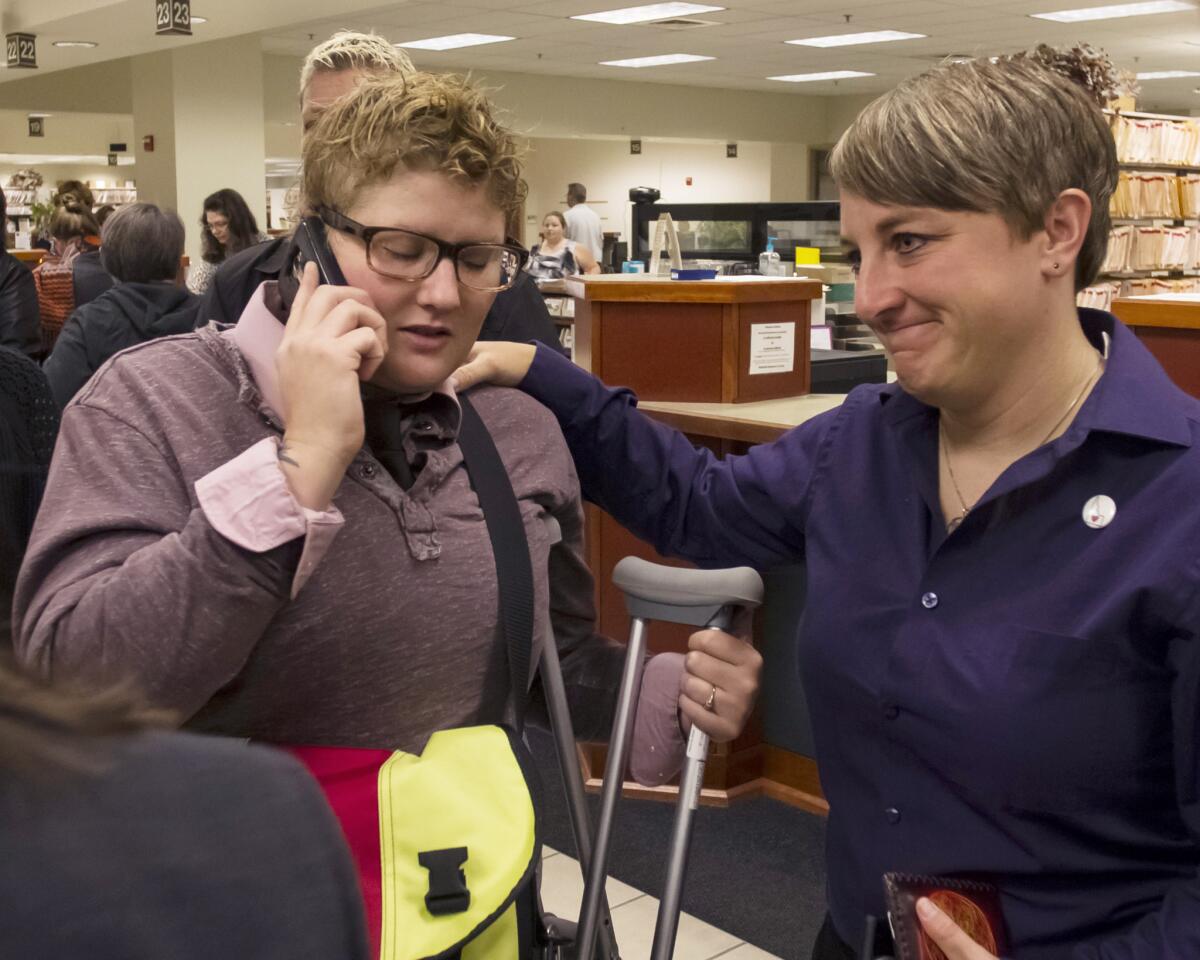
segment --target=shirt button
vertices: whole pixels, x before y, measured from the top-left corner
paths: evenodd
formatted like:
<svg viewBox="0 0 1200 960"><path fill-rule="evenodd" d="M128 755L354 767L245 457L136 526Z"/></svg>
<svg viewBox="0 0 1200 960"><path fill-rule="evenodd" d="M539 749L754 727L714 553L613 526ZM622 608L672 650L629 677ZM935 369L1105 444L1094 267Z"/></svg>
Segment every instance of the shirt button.
<svg viewBox="0 0 1200 960"><path fill-rule="evenodd" d="M925 592L921 598L921 602L924 608L932 610L937 607L939 603L939 599L937 594L933 592Z"/></svg>
<svg viewBox="0 0 1200 960"><path fill-rule="evenodd" d="M893 704L885 705L884 713L884 717L889 720L894 720L898 718L900 712L899 707Z"/></svg>
<svg viewBox="0 0 1200 960"><path fill-rule="evenodd" d="M360 469L360 476L366 479L370 479L375 476L376 470L374 464L366 463Z"/></svg>
<svg viewBox="0 0 1200 960"><path fill-rule="evenodd" d="M422 421L416 424L416 428L420 431L426 432L434 430L434 423L427 421Z"/></svg>
<svg viewBox="0 0 1200 960"><path fill-rule="evenodd" d="M884 812L887 820L889 824L895 825L899 823L901 819L901 813L899 809L894 807L889 807Z"/></svg>

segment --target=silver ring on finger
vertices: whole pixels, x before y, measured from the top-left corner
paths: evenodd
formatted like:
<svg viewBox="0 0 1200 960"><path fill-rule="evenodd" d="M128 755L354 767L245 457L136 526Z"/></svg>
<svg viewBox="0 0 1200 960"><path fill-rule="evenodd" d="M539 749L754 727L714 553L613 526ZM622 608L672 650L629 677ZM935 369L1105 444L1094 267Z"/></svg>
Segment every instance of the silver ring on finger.
<svg viewBox="0 0 1200 960"><path fill-rule="evenodd" d="M703 705L705 710L711 712L715 712L716 706L716 700L717 688L715 684L714 684L708 697Z"/></svg>

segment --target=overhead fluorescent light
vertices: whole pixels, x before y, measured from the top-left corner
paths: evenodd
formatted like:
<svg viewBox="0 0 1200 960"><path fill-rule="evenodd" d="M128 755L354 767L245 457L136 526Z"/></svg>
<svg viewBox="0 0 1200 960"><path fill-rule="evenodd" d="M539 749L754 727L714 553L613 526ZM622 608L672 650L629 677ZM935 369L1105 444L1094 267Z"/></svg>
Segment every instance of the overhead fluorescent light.
<svg viewBox="0 0 1200 960"><path fill-rule="evenodd" d="M725 7L704 5L686 2L664 2L653 4L630 7L571 17L573 19L621 25L648 22L682 16L722 11Z"/></svg>
<svg viewBox="0 0 1200 960"><path fill-rule="evenodd" d="M1136 73L1136 79L1141 80L1174 79L1179 78L1200 77L1200 72L1184 70L1169 70L1165 71Z"/></svg>
<svg viewBox="0 0 1200 960"><path fill-rule="evenodd" d="M784 41L789 44L824 48L895 41L901 40L926 38L926 35L890 30L824 36Z"/></svg>
<svg viewBox="0 0 1200 960"><path fill-rule="evenodd" d="M98 46L98 42L78 40L63 40L53 42L53 46L61 48L94 48Z"/></svg>
<svg viewBox="0 0 1200 960"><path fill-rule="evenodd" d="M193 16L189 19L191 24L203 24L208 22L207 18L203 17Z"/></svg>
<svg viewBox="0 0 1200 960"><path fill-rule="evenodd" d="M669 65L711 60L715 57L685 54L672 54L668 55L654 56L600 62L600 65L619 67L637 68Z"/></svg>
<svg viewBox="0 0 1200 960"><path fill-rule="evenodd" d="M1180 0L1150 0L1150 2L1138 2L1064 10L1046 13L1030 14L1031 17L1065 23L1069 23L1186 11L1196 9L1194 4Z"/></svg>
<svg viewBox="0 0 1200 960"><path fill-rule="evenodd" d="M38 112L29 112L27 115L28 118L33 119L43 119L52 117L53 115L48 113Z"/></svg>
<svg viewBox="0 0 1200 960"><path fill-rule="evenodd" d="M873 73L849 70L833 71L767 77L766 79L789 82L810 82L836 80L875 76Z"/></svg>
<svg viewBox="0 0 1200 960"><path fill-rule="evenodd" d="M395 46L404 48L441 51L514 40L516 38L509 36L469 33L464 33L413 41L396 43Z"/></svg>

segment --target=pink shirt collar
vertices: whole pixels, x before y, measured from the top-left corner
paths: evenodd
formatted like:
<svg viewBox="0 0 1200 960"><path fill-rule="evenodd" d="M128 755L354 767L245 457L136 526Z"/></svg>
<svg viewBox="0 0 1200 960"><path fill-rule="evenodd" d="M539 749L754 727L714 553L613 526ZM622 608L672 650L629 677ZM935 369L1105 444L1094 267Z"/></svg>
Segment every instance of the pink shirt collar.
<svg viewBox="0 0 1200 960"><path fill-rule="evenodd" d="M266 405L282 419L284 415L275 362L275 357L283 338L286 320L270 308L268 301L278 302L274 281L264 281L256 290L235 327L226 333L243 356ZM446 380L429 394L412 397L409 402L418 402L433 394L444 396L458 406L457 398L450 380Z"/></svg>

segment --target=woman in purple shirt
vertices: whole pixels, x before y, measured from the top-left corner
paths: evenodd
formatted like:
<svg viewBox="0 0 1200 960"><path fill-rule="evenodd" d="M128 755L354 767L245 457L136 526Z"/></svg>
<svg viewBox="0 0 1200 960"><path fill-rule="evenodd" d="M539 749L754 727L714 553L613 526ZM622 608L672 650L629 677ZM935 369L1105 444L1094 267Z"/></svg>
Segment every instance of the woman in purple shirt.
<svg viewBox="0 0 1200 960"><path fill-rule="evenodd" d="M742 456L721 461L635 411L631 393L608 388L544 351L513 345L477 346L474 363L456 374L460 387L484 378L521 387L557 411L587 495L665 552L706 564L806 562L809 601L797 641L823 782L830 805L827 866L830 916L813 953L820 959L854 957L868 916L884 912L881 873L899 871L990 880L999 886L1015 957L1025 960L1152 960L1200 956L1200 509L1200 403L1179 391L1133 334L1109 314L1075 308L1076 293L1094 280L1104 257L1118 164L1107 121L1096 104L1110 94L1111 64L1088 53L1061 55L1043 46L1029 55L943 66L906 82L864 109L833 152L847 255L857 271L856 310L888 349L899 383L858 388L839 407ZM922 921L952 960L989 958L948 921L925 901Z"/></svg>

